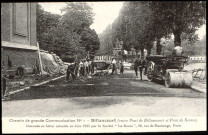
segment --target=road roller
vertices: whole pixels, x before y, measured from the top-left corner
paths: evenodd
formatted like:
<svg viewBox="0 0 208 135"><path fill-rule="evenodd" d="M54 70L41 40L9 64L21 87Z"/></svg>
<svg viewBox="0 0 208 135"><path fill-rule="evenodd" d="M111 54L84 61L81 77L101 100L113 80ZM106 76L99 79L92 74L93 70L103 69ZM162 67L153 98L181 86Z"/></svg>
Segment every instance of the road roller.
<svg viewBox="0 0 208 135"><path fill-rule="evenodd" d="M184 70L184 64L188 61L188 57L184 56L173 56L173 55L165 57L161 55L157 55L153 56L148 56L146 57L147 65L147 72L146 74L149 81L159 80L164 81L165 86L169 88L172 87L191 87L193 79L192 77L192 73L190 71Z"/></svg>

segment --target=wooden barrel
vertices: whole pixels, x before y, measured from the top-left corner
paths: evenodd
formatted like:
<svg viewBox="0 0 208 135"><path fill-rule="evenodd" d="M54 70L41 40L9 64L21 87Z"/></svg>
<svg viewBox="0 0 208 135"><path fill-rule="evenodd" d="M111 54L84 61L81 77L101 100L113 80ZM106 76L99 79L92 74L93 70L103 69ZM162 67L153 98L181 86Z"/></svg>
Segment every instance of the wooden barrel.
<svg viewBox="0 0 208 135"><path fill-rule="evenodd" d="M192 77L191 73L187 72L173 72L169 71L171 72L166 72L165 79L165 83L166 87L190 87L192 83Z"/></svg>

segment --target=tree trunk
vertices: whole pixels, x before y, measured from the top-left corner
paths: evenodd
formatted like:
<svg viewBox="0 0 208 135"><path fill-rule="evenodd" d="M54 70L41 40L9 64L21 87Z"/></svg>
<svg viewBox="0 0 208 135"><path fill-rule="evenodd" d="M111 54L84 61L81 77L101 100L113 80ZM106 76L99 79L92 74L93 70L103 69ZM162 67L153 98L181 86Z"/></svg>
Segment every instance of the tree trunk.
<svg viewBox="0 0 208 135"><path fill-rule="evenodd" d="M144 46L142 46L141 49L141 57L145 58L144 57Z"/></svg>
<svg viewBox="0 0 208 135"><path fill-rule="evenodd" d="M156 54L159 55L161 54L162 46L160 43L160 39L157 39L156 48Z"/></svg>
<svg viewBox="0 0 208 135"><path fill-rule="evenodd" d="M173 31L174 37L174 45L177 46L181 46L181 31L182 30L178 29Z"/></svg>
<svg viewBox="0 0 208 135"><path fill-rule="evenodd" d="M135 54L136 52L135 57L136 58L138 58L138 51L139 50L135 49Z"/></svg>

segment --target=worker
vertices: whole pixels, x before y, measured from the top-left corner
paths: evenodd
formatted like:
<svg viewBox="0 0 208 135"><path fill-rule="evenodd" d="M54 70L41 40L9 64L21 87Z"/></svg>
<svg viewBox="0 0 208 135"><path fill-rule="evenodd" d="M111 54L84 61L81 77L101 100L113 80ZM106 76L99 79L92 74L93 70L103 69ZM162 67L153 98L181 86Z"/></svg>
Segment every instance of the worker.
<svg viewBox="0 0 208 135"><path fill-rule="evenodd" d="M70 81L69 80L69 76L71 75L72 77L72 81L74 81L76 77L75 72L76 67L76 63L72 63L74 64L69 65L67 69L66 82Z"/></svg>
<svg viewBox="0 0 208 135"><path fill-rule="evenodd" d="M137 57L134 62L134 68L136 76L137 78L138 74L138 67L139 61Z"/></svg>
<svg viewBox="0 0 208 135"><path fill-rule="evenodd" d="M95 63L94 60L91 62L91 73L94 74Z"/></svg>
<svg viewBox="0 0 208 135"><path fill-rule="evenodd" d="M87 58L84 63L85 72L85 76L88 76L89 74L89 69L88 71L89 67L88 68L89 64Z"/></svg>
<svg viewBox="0 0 208 135"><path fill-rule="evenodd" d="M8 81L7 75L3 74L2 75L2 85L1 86L3 91L2 95L3 93L2 98L2 100L7 100L11 99L10 96L10 94L7 88L7 79Z"/></svg>
<svg viewBox="0 0 208 135"><path fill-rule="evenodd" d="M173 51L172 54L172 55L181 56L183 54L183 50L181 46L176 46Z"/></svg>
<svg viewBox="0 0 208 135"><path fill-rule="evenodd" d="M120 74L123 74L124 68L123 62L121 60L120 65Z"/></svg>
<svg viewBox="0 0 208 135"><path fill-rule="evenodd" d="M147 62L148 64L147 60L144 59L144 68L145 70L144 75L148 74L147 73Z"/></svg>
<svg viewBox="0 0 208 135"><path fill-rule="evenodd" d="M140 73L140 79L142 80L143 67L144 69L145 67L145 61L143 56L142 56L138 64L139 69Z"/></svg>
<svg viewBox="0 0 208 135"><path fill-rule="evenodd" d="M112 60L112 64L113 68L112 66L112 71L111 75L113 75L114 71L117 75L116 64L117 63L115 59Z"/></svg>
<svg viewBox="0 0 208 135"><path fill-rule="evenodd" d="M89 75L92 75L92 71L91 73L92 69L92 61L90 59L88 62L88 69Z"/></svg>
<svg viewBox="0 0 208 135"><path fill-rule="evenodd" d="M79 64L76 60L75 65L75 67L74 72L77 77L79 77Z"/></svg>
<svg viewBox="0 0 208 135"><path fill-rule="evenodd" d="M81 77L84 77L85 72L83 60L80 60L79 67L79 72Z"/></svg>

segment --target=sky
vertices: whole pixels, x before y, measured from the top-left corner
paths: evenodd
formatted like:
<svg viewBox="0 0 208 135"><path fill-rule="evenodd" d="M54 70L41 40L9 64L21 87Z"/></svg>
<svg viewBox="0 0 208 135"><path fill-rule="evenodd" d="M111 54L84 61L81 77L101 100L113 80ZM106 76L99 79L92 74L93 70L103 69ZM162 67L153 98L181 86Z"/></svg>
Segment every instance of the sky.
<svg viewBox="0 0 208 135"><path fill-rule="evenodd" d="M95 13L94 20L94 22L90 27L95 30L98 34L103 32L102 31L110 24L113 23L113 22L118 16L120 10L122 6L123 2L88 2L93 8L93 12ZM51 2L49 3L39 3L43 8L44 10L52 13L61 14L61 13L60 9L64 7L66 4L63 2Z"/></svg>
<svg viewBox="0 0 208 135"><path fill-rule="evenodd" d="M95 30L98 34L102 32L108 25L113 23L114 20L118 17L119 13L120 10L123 4L123 2L86 2L88 3L93 7L93 11L95 14L94 18L94 22L90 27ZM39 3L43 8L46 11L57 14L61 14L61 13L60 9L64 7L66 5L65 2L48 2L46 3ZM206 25L204 25L195 33L197 33L200 39L204 38L203 37L206 33Z"/></svg>

